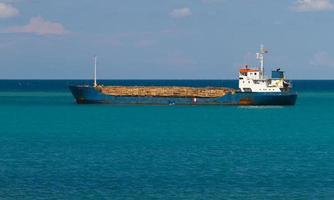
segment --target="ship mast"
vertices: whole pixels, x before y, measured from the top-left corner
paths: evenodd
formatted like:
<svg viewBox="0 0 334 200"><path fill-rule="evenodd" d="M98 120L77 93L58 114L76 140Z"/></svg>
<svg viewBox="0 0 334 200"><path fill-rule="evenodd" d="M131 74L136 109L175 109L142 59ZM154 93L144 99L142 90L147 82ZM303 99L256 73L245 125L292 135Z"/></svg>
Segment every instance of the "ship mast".
<svg viewBox="0 0 334 200"><path fill-rule="evenodd" d="M97 85L96 77L97 65L97 56L94 56L94 80L93 87L96 87Z"/></svg>
<svg viewBox="0 0 334 200"><path fill-rule="evenodd" d="M264 54L267 53L267 50L265 49L263 44L262 43L260 50L260 52L255 55L257 55L257 59L260 60L260 67L261 79L264 79Z"/></svg>

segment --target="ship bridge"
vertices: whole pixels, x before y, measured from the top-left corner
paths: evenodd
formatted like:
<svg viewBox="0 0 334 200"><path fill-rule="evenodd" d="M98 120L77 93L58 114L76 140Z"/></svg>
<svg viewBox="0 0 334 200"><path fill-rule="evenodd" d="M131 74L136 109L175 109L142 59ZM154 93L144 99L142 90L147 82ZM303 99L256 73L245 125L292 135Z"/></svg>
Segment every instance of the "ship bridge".
<svg viewBox="0 0 334 200"><path fill-rule="evenodd" d="M287 91L291 86L292 85L288 82L290 81L285 80L284 72L279 69L272 71L272 75L271 78L265 78L264 73L264 55L269 52L268 51L264 49L263 45L261 45L261 47L260 52L256 54L257 59L260 60L260 67L258 68L249 68L248 65L247 65L239 70L239 89L243 92L278 92Z"/></svg>

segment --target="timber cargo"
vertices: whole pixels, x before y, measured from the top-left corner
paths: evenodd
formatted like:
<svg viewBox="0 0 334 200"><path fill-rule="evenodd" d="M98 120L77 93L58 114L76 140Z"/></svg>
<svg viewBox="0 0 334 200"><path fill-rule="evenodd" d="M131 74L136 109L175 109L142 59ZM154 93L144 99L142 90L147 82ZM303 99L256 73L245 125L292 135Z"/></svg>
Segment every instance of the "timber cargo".
<svg viewBox="0 0 334 200"><path fill-rule="evenodd" d="M106 95L119 96L137 96L160 97L194 97L192 98L199 97L208 98L224 96L226 94L235 92L234 90L229 88L207 87L203 88L187 87L165 86L159 86L161 87L155 86L106 86L108 87L100 86L96 86L96 90Z"/></svg>
<svg viewBox="0 0 334 200"><path fill-rule="evenodd" d="M271 78L265 78L264 73L264 54L268 52L261 46L260 53L257 53L257 57L260 61L260 68L249 68L247 65L239 70L239 89L220 87L192 87L170 86L108 86L98 85L96 79L96 57L95 57L94 80L93 85L78 85L69 87L77 103L82 104L114 104L119 105L130 104L163 105L294 105L297 98L297 93L292 91L292 85L290 81L286 80L284 72L279 69L272 71Z"/></svg>

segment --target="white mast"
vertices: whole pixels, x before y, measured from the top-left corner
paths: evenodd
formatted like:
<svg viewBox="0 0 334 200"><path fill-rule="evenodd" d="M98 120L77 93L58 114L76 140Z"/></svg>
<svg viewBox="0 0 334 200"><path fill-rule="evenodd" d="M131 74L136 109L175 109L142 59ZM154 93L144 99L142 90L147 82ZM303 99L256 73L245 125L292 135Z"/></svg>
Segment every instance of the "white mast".
<svg viewBox="0 0 334 200"><path fill-rule="evenodd" d="M93 86L96 87L97 85L96 77L97 65L97 56L94 56L94 81Z"/></svg>
<svg viewBox="0 0 334 200"><path fill-rule="evenodd" d="M257 55L257 59L260 60L260 67L261 79L265 78L264 77L264 54L267 53L267 49L266 51L263 44L262 43L260 50L259 54L258 52Z"/></svg>

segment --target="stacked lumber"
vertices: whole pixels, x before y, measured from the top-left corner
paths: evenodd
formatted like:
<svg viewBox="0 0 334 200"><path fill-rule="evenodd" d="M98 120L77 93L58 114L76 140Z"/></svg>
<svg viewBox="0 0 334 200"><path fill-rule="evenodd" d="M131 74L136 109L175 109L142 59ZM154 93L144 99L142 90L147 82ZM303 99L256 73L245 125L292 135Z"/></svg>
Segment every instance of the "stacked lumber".
<svg viewBox="0 0 334 200"><path fill-rule="evenodd" d="M234 93L233 89L224 88L220 87L207 87L203 88L191 87L187 87L165 86L111 86L97 86L97 90L107 95L118 96L138 96L161 97L208 97L206 98L213 97L218 97L223 96L228 93Z"/></svg>

